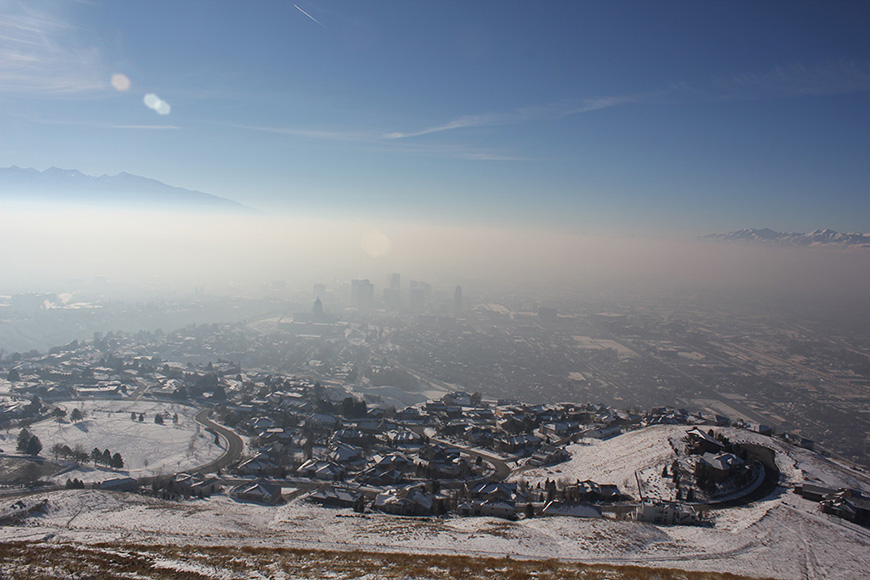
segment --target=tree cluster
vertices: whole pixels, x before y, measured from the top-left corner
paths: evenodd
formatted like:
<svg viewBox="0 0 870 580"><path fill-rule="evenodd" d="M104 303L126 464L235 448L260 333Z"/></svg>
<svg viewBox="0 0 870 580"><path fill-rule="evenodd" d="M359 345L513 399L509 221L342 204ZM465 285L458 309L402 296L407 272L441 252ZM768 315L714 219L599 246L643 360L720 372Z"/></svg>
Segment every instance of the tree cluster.
<svg viewBox="0 0 870 580"><path fill-rule="evenodd" d="M18 453L29 455L39 455L43 448L42 444L38 437L33 435L25 426L18 435L16 449Z"/></svg>
<svg viewBox="0 0 870 580"><path fill-rule="evenodd" d="M95 447L91 452L90 456L95 465L99 465L101 464L114 469L121 469L124 465L122 457L119 453L112 454L108 449L101 451Z"/></svg>
<svg viewBox="0 0 870 580"><path fill-rule="evenodd" d="M57 443L51 447L51 452L55 459L62 459L80 464L85 463L89 460L89 456L80 445L76 445L75 449L71 449L68 445Z"/></svg>
<svg viewBox="0 0 870 580"><path fill-rule="evenodd" d="M348 396L343 400L340 411L342 416L346 418L364 418L367 413L367 405L364 399L356 400L355 398Z"/></svg>

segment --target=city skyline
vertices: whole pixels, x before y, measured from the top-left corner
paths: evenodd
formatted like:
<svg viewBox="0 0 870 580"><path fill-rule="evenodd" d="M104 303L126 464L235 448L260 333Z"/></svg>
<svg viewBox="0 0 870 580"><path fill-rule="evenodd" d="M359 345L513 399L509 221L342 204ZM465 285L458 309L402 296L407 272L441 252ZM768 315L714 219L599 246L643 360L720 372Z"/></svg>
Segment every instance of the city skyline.
<svg viewBox="0 0 870 580"><path fill-rule="evenodd" d="M543 7L526 3L221 3L40 3L3 4L0 76L3 134L0 164L45 169L54 165L96 175L127 172L238 201L273 215L543 229L592 234L695 235L754 227L804 232L827 227L841 231L870 231L870 202L866 195L870 76L866 31L870 11L856 3L552 3Z"/></svg>

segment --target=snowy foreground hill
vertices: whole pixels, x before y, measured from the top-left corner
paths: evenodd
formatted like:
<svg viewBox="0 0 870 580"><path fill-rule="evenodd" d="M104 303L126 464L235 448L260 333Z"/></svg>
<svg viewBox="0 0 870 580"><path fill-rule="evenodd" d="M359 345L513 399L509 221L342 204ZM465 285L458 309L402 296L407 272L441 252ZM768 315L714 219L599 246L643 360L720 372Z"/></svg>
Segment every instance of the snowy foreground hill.
<svg viewBox="0 0 870 580"><path fill-rule="evenodd" d="M733 430L730 438L755 440L777 449L782 485L763 500L745 506L710 512L713 527L662 526L603 518L590 519L559 517L524 519L514 522L490 518L408 518L317 507L285 490L293 499L278 507L237 503L224 496L181 502L169 502L142 496L93 490L70 490L32 496L18 510L47 498L44 508L10 526L0 527L0 549L5 551L0 567L0 577L21 577L38 572L39 565L28 569L26 559L62 552L73 546L76 554L94 553L109 562L142 557L149 565L185 578L416 577L458 577L448 561L427 560L422 554L466 556L477 562L489 557L489 577L609 578L638 577L704 577L696 574L651 576L620 570L599 574L514 574L508 561L556 559L552 569L577 564L636 566L778 578L863 578L870 567L870 530L820 512L818 504L801 498L786 487L807 481L869 489L866 477L810 452L744 431ZM524 478L558 477L581 478L594 468L597 480L604 481L600 469L609 469L607 477L620 484L670 448L669 441L685 432L686 427L659 426L625 434L607 441L573 447L574 459L546 470L524 472ZM426 570L386 573L387 567L367 573L349 572L315 560L337 550L347 553L344 564L364 553L383 554L382 567L401 554L412 554L428 562ZM278 554L298 549L319 551L307 552L312 568L278 568ZM143 569L135 577L164 578ZM61 566L58 577L77 577Z"/></svg>

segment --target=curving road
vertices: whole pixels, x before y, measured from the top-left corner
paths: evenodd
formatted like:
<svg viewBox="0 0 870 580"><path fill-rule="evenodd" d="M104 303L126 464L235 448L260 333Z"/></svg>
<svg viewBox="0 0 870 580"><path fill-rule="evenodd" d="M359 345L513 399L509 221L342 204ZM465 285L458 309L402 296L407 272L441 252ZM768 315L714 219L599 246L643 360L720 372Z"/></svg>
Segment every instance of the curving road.
<svg viewBox="0 0 870 580"><path fill-rule="evenodd" d="M215 432L222 436L227 442L227 449L221 457L198 468L192 471L203 473L215 472L224 468L237 461L240 457L244 446L241 437L231 430L211 420L208 416L210 409L202 409L193 417L195 421L206 428Z"/></svg>
<svg viewBox="0 0 870 580"><path fill-rule="evenodd" d="M468 447L456 444L446 440L430 437L429 442L441 444L447 447L454 448L467 455L475 458L479 457L493 467L494 473L492 479L498 481L502 481L508 477L512 472L506 461L498 456ZM425 428L420 426L410 427L410 430L415 432L421 436L425 436Z"/></svg>

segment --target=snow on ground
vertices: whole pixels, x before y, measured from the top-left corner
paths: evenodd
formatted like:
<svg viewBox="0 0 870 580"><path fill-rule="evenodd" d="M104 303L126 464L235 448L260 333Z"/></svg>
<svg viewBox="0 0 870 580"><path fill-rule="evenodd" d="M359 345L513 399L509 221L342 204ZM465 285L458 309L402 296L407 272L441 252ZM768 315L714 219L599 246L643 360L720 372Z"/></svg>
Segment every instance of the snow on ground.
<svg viewBox="0 0 870 580"><path fill-rule="evenodd" d="M20 540L91 543L116 541L181 545L295 547L334 550L390 551L412 553L440 553L523 558L552 558L593 563L631 564L737 573L786 579L809 578L863 578L870 564L870 530L818 512L818 506L791 493L776 494L757 504L715 512L715 527L667 527L629 521L561 517L528 519L512 522L491 518L406 518L317 507L299 499L274 507L238 503L224 496L181 502L166 502L142 496L93 490L70 490L43 494L50 500L45 515L31 516L23 525L0 527L0 542Z"/></svg>
<svg viewBox="0 0 870 580"><path fill-rule="evenodd" d="M570 482L589 479L601 484L616 484L621 492L637 496L636 471L641 476L644 486L644 494L670 500L671 482L660 477L662 467L671 463L684 448L686 433L691 427L672 425L661 425L628 432L607 440L586 439L567 448L572 457L569 461L548 467L526 470L514 475L513 480L525 479L532 486L549 479L554 480L564 479ZM814 452L796 447L776 439L741 429L715 427L714 431L723 434L733 442L744 442L762 445L776 450L777 465L781 473L781 483L788 485L800 484L806 481L835 488L848 487L866 491L870 490L870 476L849 470Z"/></svg>
<svg viewBox="0 0 870 580"><path fill-rule="evenodd" d="M623 434L607 440L583 439L580 443L567 446L572 459L563 463L543 468L539 468L523 471L513 477L514 480L525 479L533 486L547 479L555 480L564 479L572 483L577 480L581 481L590 479L600 484L616 484L621 492L636 495L637 489L635 478L635 471L647 470L658 471L659 476L663 465L669 465L676 456L675 450L683 447L681 440L688 428L684 427L656 426Z"/></svg>
<svg viewBox="0 0 870 580"><path fill-rule="evenodd" d="M525 519L513 522L491 518L404 518L375 513L357 514L351 510L325 509L298 499L276 507L238 503L220 494L204 501L168 502L142 496L93 490L68 490L33 496L32 502L47 496L50 506L44 514L29 517L23 525L0 527L0 541L31 540L89 543L122 541L153 544L295 547L335 550L395 551L409 553L440 553L523 558L552 558L593 563L633 564L791 579L804 578L861 578L870 567L870 530L820 512L819 505L803 499L781 486L765 499L742 507L710 511L711 527L672 527L604 518L590 519L563 517ZM573 448L576 458L559 466L531 471L518 477L589 479L620 484L632 480L635 468L651 468L655 462L672 460L671 443L679 442L687 427L660 426ZM779 450L778 461L784 483L793 484L808 478L832 486L843 484L868 489L864 474L847 471L816 454L750 432L722 429L730 439L761 443Z"/></svg>
<svg viewBox="0 0 870 580"><path fill-rule="evenodd" d="M89 465L56 476L61 482L69 478L77 478L86 481L100 481L117 477L140 477L174 473L202 465L218 457L224 452L225 442L215 445L213 436L193 420L195 408L167 402L117 400L89 400L60 403L69 416L76 407L86 416L83 421L72 423L67 419L60 423L52 419L33 424L30 429L43 443L43 456L51 458L51 448L56 442L74 448L79 444L88 454L95 447L122 454L124 470L109 470ZM155 424L154 419L157 413L169 413L163 425ZM144 414L144 421L131 421L131 413ZM177 413L179 420L175 425L172 418Z"/></svg>

